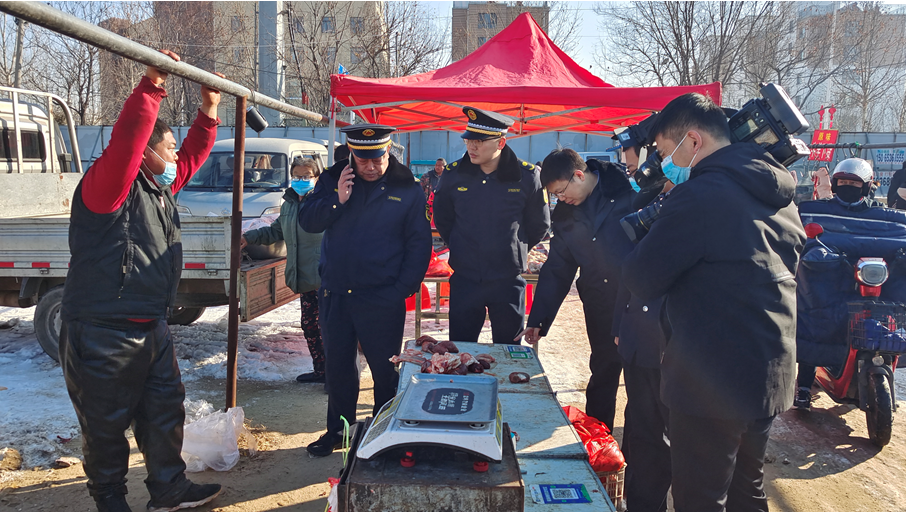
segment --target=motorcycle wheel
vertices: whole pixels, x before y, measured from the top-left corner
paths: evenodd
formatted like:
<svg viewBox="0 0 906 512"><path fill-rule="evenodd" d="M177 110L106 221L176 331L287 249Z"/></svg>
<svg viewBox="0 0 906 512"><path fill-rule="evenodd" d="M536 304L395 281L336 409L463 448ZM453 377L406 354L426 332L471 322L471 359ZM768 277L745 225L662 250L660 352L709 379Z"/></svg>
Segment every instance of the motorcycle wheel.
<svg viewBox="0 0 906 512"><path fill-rule="evenodd" d="M890 442L892 430L893 412L892 398L888 381L885 375L873 374L870 377L867 400L868 408L866 415L869 437L872 443L879 447L883 447Z"/></svg>

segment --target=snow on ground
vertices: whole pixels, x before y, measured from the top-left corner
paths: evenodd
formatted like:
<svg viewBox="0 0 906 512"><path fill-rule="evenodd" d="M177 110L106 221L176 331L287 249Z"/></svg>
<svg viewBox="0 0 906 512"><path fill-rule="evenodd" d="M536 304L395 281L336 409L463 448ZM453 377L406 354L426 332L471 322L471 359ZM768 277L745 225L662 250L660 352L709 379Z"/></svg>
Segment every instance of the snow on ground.
<svg viewBox="0 0 906 512"><path fill-rule="evenodd" d="M70 445L67 441L79 434L78 422L67 393L61 367L42 351L35 335L33 322L34 308L25 309L0 307L0 322L19 317L20 323L11 329L0 330L0 388L8 388L0 391L0 448L13 447L21 452L25 467L48 466L59 456L80 454L80 447ZM298 300L239 326L238 377L240 381L292 381L298 374L312 371L312 361L301 328ZM205 399L211 402L219 402L220 398L201 391L191 384L200 379L225 379L227 358L227 306L208 308L201 318L190 326L171 326L183 381L187 383L187 400ZM414 318L410 312L406 328L406 336L414 337ZM489 329L482 336L482 341L490 341ZM427 328L433 327L433 322L426 321L422 324ZM424 330L429 334L440 332L436 330ZM368 371L363 359L360 367Z"/></svg>

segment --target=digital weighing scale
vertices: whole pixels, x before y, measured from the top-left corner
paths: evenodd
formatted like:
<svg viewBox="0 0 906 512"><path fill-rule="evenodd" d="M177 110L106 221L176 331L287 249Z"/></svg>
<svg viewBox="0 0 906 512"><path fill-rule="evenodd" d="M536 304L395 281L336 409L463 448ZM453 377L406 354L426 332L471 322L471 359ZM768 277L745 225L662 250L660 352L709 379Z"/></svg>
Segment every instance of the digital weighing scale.
<svg viewBox="0 0 906 512"><path fill-rule="evenodd" d="M484 460L501 462L503 455L503 426L498 395L498 383L494 377L483 375L452 375L414 374L404 391L382 407L365 433L357 451L357 457L368 460L390 449L408 446L437 446L467 452Z"/></svg>

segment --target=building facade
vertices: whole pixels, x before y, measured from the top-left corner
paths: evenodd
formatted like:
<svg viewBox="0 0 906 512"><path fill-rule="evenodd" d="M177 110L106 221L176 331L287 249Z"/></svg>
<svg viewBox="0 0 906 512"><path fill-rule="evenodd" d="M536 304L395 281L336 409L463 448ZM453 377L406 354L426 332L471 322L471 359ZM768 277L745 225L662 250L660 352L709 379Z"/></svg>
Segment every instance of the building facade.
<svg viewBox="0 0 906 512"><path fill-rule="evenodd" d="M491 2L469 1L454 1L452 11L452 60L457 61L474 51L506 27L519 15L528 11L545 32L549 30L550 7L549 2Z"/></svg>

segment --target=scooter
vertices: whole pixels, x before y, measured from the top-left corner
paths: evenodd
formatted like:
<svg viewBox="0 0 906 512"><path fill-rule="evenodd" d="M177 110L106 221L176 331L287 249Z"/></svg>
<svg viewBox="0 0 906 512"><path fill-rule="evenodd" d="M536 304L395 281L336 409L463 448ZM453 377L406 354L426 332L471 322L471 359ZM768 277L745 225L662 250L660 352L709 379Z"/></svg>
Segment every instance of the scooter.
<svg viewBox="0 0 906 512"><path fill-rule="evenodd" d="M849 315L847 334L849 349L845 363L838 367L817 367L816 382L836 403L856 405L865 412L870 441L878 447L886 446L891 438L893 415L897 408L895 396L894 373L899 355L906 353L906 305L880 301L881 290L889 275L887 262L882 258L860 258L854 266L854 276L860 299L847 303ZM824 229L817 223L811 223L804 226L807 236L818 241L827 251L833 251L818 240Z"/></svg>

